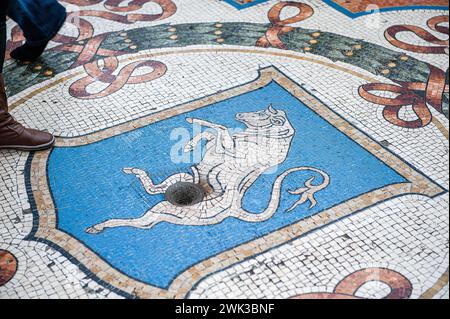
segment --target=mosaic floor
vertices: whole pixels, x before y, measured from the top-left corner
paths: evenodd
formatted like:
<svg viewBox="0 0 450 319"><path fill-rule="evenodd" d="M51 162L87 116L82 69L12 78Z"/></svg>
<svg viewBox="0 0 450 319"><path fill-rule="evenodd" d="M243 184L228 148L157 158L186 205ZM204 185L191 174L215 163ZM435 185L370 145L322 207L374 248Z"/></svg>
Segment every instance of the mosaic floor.
<svg viewBox="0 0 450 319"><path fill-rule="evenodd" d="M393 0L350 1L202 0L144 0L138 1L62 0L69 13L67 22L38 61L31 63L6 62L5 73L12 115L27 125L54 133L58 137L55 149L31 154L0 149L0 298L434 298L449 298L448 270L449 262L449 124L448 117L449 95L449 22L447 1ZM205 193L202 201L183 206L175 205L163 195L170 187L182 181L200 184ZM24 42L20 29L8 20L8 52Z"/></svg>

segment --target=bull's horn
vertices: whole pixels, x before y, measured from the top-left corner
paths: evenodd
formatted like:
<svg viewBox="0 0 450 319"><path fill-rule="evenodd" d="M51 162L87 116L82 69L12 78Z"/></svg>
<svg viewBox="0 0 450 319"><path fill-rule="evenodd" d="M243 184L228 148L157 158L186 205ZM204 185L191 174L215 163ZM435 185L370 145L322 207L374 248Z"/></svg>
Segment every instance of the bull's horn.
<svg viewBox="0 0 450 319"><path fill-rule="evenodd" d="M277 114L278 112L277 110L273 108L272 104L269 104L268 109L269 112L273 114Z"/></svg>

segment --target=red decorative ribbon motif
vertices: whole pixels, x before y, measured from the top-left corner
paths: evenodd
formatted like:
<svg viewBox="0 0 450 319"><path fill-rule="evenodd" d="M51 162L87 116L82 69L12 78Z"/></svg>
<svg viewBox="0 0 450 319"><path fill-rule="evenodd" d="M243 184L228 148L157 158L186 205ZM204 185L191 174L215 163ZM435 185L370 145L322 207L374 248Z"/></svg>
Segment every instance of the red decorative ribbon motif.
<svg viewBox="0 0 450 319"><path fill-rule="evenodd" d="M5 285L6 284L13 278L17 271L18 266L18 262L16 258L11 252L4 250L0 249L0 287Z"/></svg>
<svg viewBox="0 0 450 319"><path fill-rule="evenodd" d="M286 49L285 44L281 41L280 36L289 32L293 31L295 28L287 25L302 21L307 19L314 14L313 8L308 5L297 2L287 1L285 2L280 2L272 7L269 11L268 16L271 25L266 32L267 33L257 41L256 46L263 47L267 47L271 46L277 48ZM299 13L291 17L281 21L281 14L282 10L287 7L294 7L300 9Z"/></svg>
<svg viewBox="0 0 450 319"><path fill-rule="evenodd" d="M93 25L81 17L96 17L124 24L131 24L140 21L155 21L165 19L169 17L175 13L177 9L175 4L170 0L135 0L130 2L124 7L119 5L126 0L108 0L103 4L108 10L116 12L129 12L139 10L145 3L152 2L159 4L162 10L161 14L135 14L129 13L125 15L109 12L90 10L84 10L70 13L67 18L67 22L71 23L79 29L79 34L77 38L58 34L52 41L62 43L62 44L52 49L55 50L73 52L79 53L78 58L71 67L76 67L90 62L96 55L104 57L109 57L118 56L126 53L121 51L102 49L100 47L107 34L102 34L94 37L94 30ZM81 0L71 0L70 3L75 3ZM79 44L83 41L87 41L87 43Z"/></svg>
<svg viewBox="0 0 450 319"><path fill-rule="evenodd" d="M78 53L78 57L70 67L74 68L83 65L88 75L72 84L69 90L74 97L87 99L104 97L119 90L126 84L141 83L153 80L165 74L166 68L164 64L154 61L133 62L123 67L116 77L112 74L118 67L118 61L116 57L128 53L123 51L100 48L108 34L101 34L94 37L94 28L92 24L82 17L96 17L124 24L132 24L139 21L154 21L168 18L176 12L177 6L170 0L106 0L104 6L109 12L94 10L85 10L70 12L67 17L66 22L74 25L78 30L78 37L57 34L51 41L61 44L50 50ZM7 44L8 55L15 48L21 45L25 39L19 27L15 26L12 30L11 39ZM157 3L163 11L158 14L136 14L131 12L141 9L145 4L151 2ZM87 86L97 81L111 84L104 90L95 94L87 93ZM91 1L85 0L63 0L63 2L79 6L88 6L100 3L100 0ZM138 76L131 76L136 69L145 66L153 67L153 71L147 74ZM104 68L100 70L96 57L104 58ZM126 13L124 16L115 12ZM124 6L120 6L124 2L128 3Z"/></svg>
<svg viewBox="0 0 450 319"><path fill-rule="evenodd" d="M442 96L444 92L449 92L449 86L445 84L445 72L429 64L430 74L427 83L394 81L401 86L391 84L379 83L371 83L365 84L359 87L359 95L366 100L373 103L385 106L383 110L383 115L386 120L394 125L406 128L420 128L429 124L432 120L432 115L427 105L428 104L442 114ZM418 119L410 120L401 119L399 115L401 108L410 105ZM398 95L393 98L383 97L370 93L373 91L390 92ZM425 97L419 92L424 92Z"/></svg>
<svg viewBox="0 0 450 319"><path fill-rule="evenodd" d="M105 8L112 12L107 12L94 10L83 10L69 13L67 17L66 22L73 24L79 31L78 37L67 36L58 34L51 41L63 44L52 49L53 50L68 51L73 52L84 53L82 58L76 61L72 67L78 66L91 60L97 54L105 57L123 54L123 52L103 50L94 50L93 54L89 55L87 50L83 50L83 46L98 48L103 40L104 34L93 40L94 28L90 22L82 17L96 17L124 24L131 24L140 21L154 21L166 19L174 14L177 9L176 5L170 0L135 0L131 1L125 6L120 5L127 0L107 0L104 4ZM17 25L11 30L11 39L7 43L7 58L12 50L23 44L24 38L22 32ZM159 14L135 14L131 13L124 15L113 13L114 12L129 12L141 9L143 5L150 2L157 3L163 11ZM72 5L83 6L88 6L96 4L102 1L74 0L61 0ZM80 45L79 42L90 39L95 41L86 45Z"/></svg>
<svg viewBox="0 0 450 319"><path fill-rule="evenodd" d="M418 82L409 82L395 81L399 86L390 84L380 83L371 83L363 85L359 88L359 93L361 97L370 102L385 106L383 113L384 118L389 122L397 126L407 128L420 128L429 124L432 120L432 115L428 105L429 105L442 114L442 100L443 94L449 92L449 86L446 82L446 75L444 71L434 66L428 64L430 72L426 83ZM449 46L449 40L441 40L422 28L416 26L406 25L397 25L388 28L385 32L386 39L393 45L399 48L413 52L419 53L436 54L448 54ZM437 46L422 46L409 44L397 39L397 34L401 32L412 32L422 39ZM438 24L450 21L448 16L437 16L428 20L427 24L431 29L444 34L449 34L449 28ZM399 113L402 107L410 105L418 119L410 120L401 119ZM395 98L389 98L383 97L370 93L373 91L388 92L398 94Z"/></svg>
<svg viewBox="0 0 450 319"><path fill-rule="evenodd" d="M383 268L369 268L360 270L349 275L340 281L332 293L324 292L300 294L290 299L365 299L355 295L359 288L363 285L369 282L376 281L382 282L390 287L390 291L388 295L383 298L386 299L407 299L411 296L412 290L412 286L409 280L401 274L392 270Z"/></svg>
<svg viewBox="0 0 450 319"><path fill-rule="evenodd" d="M105 97L118 91L126 84L136 84L143 83L154 80L164 75L167 69L165 65L161 62L155 61L141 61L133 62L125 66L119 71L117 76L112 74L117 70L119 63L117 59L113 57L104 60L104 67L100 68L98 60L87 64L84 66L88 75L76 81L70 86L69 91L72 96L82 99L92 99ZM88 93L87 88L92 84L98 81L109 84L106 88L97 93ZM141 75L134 76L132 75L135 70L142 67L150 67L153 69L151 72Z"/></svg>
<svg viewBox="0 0 450 319"><path fill-rule="evenodd" d="M388 28L385 32L385 38L393 45L399 48L412 52L432 54L448 54L449 43L449 39L445 40L441 40L426 30L420 27L409 25L395 25ZM440 33L448 35L449 33L449 28L445 26L441 26L438 24L449 23L449 16L437 16L428 20L427 24L429 28ZM397 39L397 34L401 32L412 32L424 41L437 45L439 46L422 46L407 43Z"/></svg>

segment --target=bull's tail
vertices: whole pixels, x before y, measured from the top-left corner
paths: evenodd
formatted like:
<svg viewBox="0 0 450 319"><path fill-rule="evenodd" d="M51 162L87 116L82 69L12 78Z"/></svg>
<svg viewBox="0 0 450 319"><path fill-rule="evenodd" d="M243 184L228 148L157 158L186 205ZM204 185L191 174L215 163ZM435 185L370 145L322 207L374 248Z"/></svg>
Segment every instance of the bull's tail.
<svg viewBox="0 0 450 319"><path fill-rule="evenodd" d="M311 167L297 167L287 170L276 179L272 189L272 195L268 206L263 212L258 214L245 211L242 207L232 209L232 216L241 220L251 222L261 222L270 219L278 209L281 197L281 186L283 181L289 174L300 171L310 171L318 173L321 175L323 180L321 184L317 185L311 185L315 178L315 177L308 179L305 183L304 187L301 187L295 190L288 190L289 194L301 195L300 199L294 203L292 207L286 211L289 212L307 201L311 202L310 208L314 207L317 203L314 194L324 189L329 185L330 181L329 175L318 169Z"/></svg>

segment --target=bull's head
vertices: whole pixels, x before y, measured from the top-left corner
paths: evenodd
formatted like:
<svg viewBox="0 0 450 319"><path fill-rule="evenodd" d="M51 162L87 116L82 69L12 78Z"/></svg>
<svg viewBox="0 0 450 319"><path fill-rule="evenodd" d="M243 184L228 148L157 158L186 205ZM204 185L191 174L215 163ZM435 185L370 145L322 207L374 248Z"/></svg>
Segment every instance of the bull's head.
<svg viewBox="0 0 450 319"><path fill-rule="evenodd" d="M274 109L271 104L268 108L260 111L244 113L236 113L236 119L241 122L245 124L249 127L262 128L274 126L283 126L287 120L286 115L284 111Z"/></svg>
<svg viewBox="0 0 450 319"><path fill-rule="evenodd" d="M288 120L285 112L281 110L276 110L271 104L266 109L254 112L242 113L237 113L235 119L245 124L248 128L261 131L262 130L277 132L284 132L293 133L294 130Z"/></svg>

